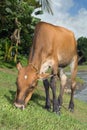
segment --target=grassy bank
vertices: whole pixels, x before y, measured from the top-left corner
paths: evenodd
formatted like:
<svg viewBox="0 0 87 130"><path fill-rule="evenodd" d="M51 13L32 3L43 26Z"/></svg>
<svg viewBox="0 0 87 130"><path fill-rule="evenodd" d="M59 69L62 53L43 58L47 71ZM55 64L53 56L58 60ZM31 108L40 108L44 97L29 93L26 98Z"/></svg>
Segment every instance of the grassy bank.
<svg viewBox="0 0 87 130"><path fill-rule="evenodd" d="M87 65L79 65L78 67L78 71L86 71L87 73Z"/></svg>
<svg viewBox="0 0 87 130"><path fill-rule="evenodd" d="M45 96L44 89L42 82L39 82L38 86L35 91L31 100L28 104L27 108L23 111L20 110L15 108L13 105L14 100L15 96L16 87L15 83L17 75L17 73L16 69L11 69L4 68L0 69L0 130L87 130L87 103L85 103L75 99L75 109L74 113L70 113L67 108L68 108L69 98L70 95L66 94L64 96L64 101L61 113L61 116L59 116L52 112L52 110L49 112L44 109L45 100Z"/></svg>

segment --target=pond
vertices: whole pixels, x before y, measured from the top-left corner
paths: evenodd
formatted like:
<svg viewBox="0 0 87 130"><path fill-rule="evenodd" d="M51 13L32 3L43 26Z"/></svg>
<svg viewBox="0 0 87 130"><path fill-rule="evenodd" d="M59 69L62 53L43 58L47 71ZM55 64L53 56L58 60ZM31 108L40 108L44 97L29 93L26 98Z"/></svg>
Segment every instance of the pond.
<svg viewBox="0 0 87 130"><path fill-rule="evenodd" d="M83 101L87 102L87 72L78 72L78 76L82 79L84 80L84 84L83 89L74 95L74 97Z"/></svg>

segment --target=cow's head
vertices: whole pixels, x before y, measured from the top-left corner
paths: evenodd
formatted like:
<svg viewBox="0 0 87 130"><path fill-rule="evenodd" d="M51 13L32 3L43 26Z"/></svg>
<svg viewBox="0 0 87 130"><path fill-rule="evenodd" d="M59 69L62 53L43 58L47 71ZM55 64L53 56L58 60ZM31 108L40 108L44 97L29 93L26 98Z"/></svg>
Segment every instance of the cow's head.
<svg viewBox="0 0 87 130"><path fill-rule="evenodd" d="M22 66L19 62L17 65L18 72L17 85L17 89L15 101L14 105L18 108L24 109L30 99L37 84L38 79L43 79L49 77L49 74L38 74L37 70L31 65L29 65L26 67L22 67Z"/></svg>

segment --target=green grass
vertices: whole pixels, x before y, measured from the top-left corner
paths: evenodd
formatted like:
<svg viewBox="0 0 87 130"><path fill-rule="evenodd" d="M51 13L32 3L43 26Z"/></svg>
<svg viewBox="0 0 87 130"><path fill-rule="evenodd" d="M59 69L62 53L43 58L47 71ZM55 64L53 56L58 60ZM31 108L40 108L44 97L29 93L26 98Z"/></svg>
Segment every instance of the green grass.
<svg viewBox="0 0 87 130"><path fill-rule="evenodd" d="M78 71L87 71L87 65L78 65ZM69 66L65 68L65 71L70 71L70 67Z"/></svg>
<svg viewBox="0 0 87 130"><path fill-rule="evenodd" d="M87 65L79 65L78 68L79 71L87 71Z"/></svg>
<svg viewBox="0 0 87 130"><path fill-rule="evenodd" d="M59 116L51 111L49 113L48 111L44 109L45 100L45 96L44 89L42 82L39 82L38 86L35 91L32 97L32 98L28 104L27 108L23 111L14 107L13 103L14 101L16 89L15 80L16 82L17 73L16 69L9 69L4 68L0 69L0 130L87 130L87 103L85 103L75 99L75 111L74 113L70 113L67 108L68 108L69 98L70 95L65 94L64 97L64 101L63 106L61 112L61 116Z"/></svg>

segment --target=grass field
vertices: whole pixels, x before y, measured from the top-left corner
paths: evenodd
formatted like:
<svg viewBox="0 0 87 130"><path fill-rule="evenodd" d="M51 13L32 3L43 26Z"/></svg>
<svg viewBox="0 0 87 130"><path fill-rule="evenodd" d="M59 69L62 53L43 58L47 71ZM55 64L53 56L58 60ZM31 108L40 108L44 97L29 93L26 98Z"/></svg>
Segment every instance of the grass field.
<svg viewBox="0 0 87 130"><path fill-rule="evenodd" d="M48 111L44 109L45 100L45 96L44 89L42 82L39 82L38 86L35 91L32 97L32 98L28 104L27 108L23 111L14 107L13 103L14 101L16 89L15 80L16 82L17 73L16 69L12 68L13 69L1 68L0 71L0 130L87 130L87 103L79 101L80 100L75 99L75 109L74 113L70 113L67 108L68 108L69 99L70 95L66 94L64 96L64 101L63 106L61 111L61 115L59 116L51 111L49 113Z"/></svg>

